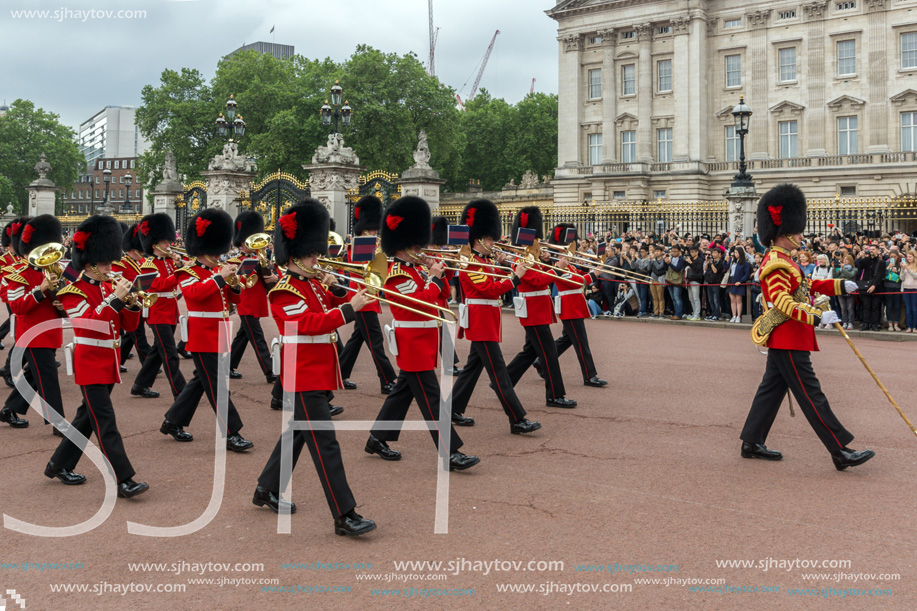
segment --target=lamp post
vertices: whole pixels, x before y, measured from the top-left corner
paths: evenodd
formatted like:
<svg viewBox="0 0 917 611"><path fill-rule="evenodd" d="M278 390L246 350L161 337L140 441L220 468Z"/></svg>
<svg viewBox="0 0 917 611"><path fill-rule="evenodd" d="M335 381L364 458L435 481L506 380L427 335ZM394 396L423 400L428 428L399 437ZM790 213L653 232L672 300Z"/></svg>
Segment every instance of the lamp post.
<svg viewBox="0 0 917 611"><path fill-rule="evenodd" d="M105 186L102 203L98 206L94 212L95 214L104 215L111 215L114 211L114 207L108 204L111 177L112 171L106 168L103 172L103 181Z"/></svg>
<svg viewBox="0 0 917 611"><path fill-rule="evenodd" d="M228 136L229 142L234 142L233 138L239 139L245 134L245 123L241 115L237 113L237 103L234 99L234 95L231 95L229 100L225 104L225 110L226 114L225 119L221 112L215 122L219 136L227 138Z"/></svg>
<svg viewBox="0 0 917 611"><path fill-rule="evenodd" d="M740 140L739 171L734 177L732 187L746 188L754 186L751 175L747 173L747 169L745 157L744 139L748 132L750 118L753 113L749 107L745 104L744 95L741 95L739 103L733 109L731 113L733 115L735 123L735 132L739 136Z"/></svg>
<svg viewBox="0 0 917 611"><path fill-rule="evenodd" d="M131 174L129 173L124 176L124 182L126 189L126 196L124 201L121 207L121 214L129 214L133 213L133 209L130 200L130 190L133 178Z"/></svg>
<svg viewBox="0 0 917 611"><path fill-rule="evenodd" d="M343 97L343 89L337 80L330 90L331 98L331 104L326 100L324 105L320 108L321 121L324 126L331 126L333 121L333 129L331 133L339 133L338 128L338 121L340 120L343 127L349 126L351 121L352 109L346 100L343 101L343 106L341 106Z"/></svg>

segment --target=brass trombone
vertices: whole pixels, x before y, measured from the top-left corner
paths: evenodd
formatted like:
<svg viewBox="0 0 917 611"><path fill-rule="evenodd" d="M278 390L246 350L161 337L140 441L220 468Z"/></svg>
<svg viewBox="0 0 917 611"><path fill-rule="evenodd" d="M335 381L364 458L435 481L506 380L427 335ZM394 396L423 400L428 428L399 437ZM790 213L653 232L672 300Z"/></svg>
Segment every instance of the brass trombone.
<svg viewBox="0 0 917 611"><path fill-rule="evenodd" d="M609 273L631 281L646 282L653 282L651 277L640 273L611 267L606 264L600 263L598 255L592 255L576 250L575 243L571 243L565 247L547 243L542 243L542 246L548 247L558 253L557 257L552 257L552 260L556 260L560 257L565 257L571 261L593 267L598 268L601 273Z"/></svg>
<svg viewBox="0 0 917 611"><path fill-rule="evenodd" d="M525 260L528 264L533 265L539 262L540 250L548 244L536 239L534 243L528 247L524 247L511 244L501 244L499 250L510 256ZM556 274L543 270L532 267L531 271L555 277ZM542 263L556 272L561 272L560 268L553 265ZM502 248L508 248L518 252L507 252ZM550 260L557 260L554 256Z"/></svg>
<svg viewBox="0 0 917 611"><path fill-rule="evenodd" d="M379 296L378 291L382 289L388 275L388 261L386 256L378 251L373 260L366 264L345 263L337 260L319 257L317 271L328 273L340 279L351 281L367 289L367 296L380 302L404 309L416 314L448 323L453 323L457 321L456 315L448 308L439 306L405 295L400 295L400 298L442 312L451 316L452 320L404 305ZM354 277L347 277L342 271L362 277L362 280ZM350 287L344 286L345 290L356 291Z"/></svg>
<svg viewBox="0 0 917 611"><path fill-rule="evenodd" d="M447 250L423 249L425 256L442 261L450 269L457 271L462 271L466 269L471 262L470 246L467 245L458 250ZM508 279L513 270L508 267L497 265L490 266L496 269L506 270L508 273L502 274L480 271L476 271L472 273L498 278L502 280ZM442 256L445 254L456 254L457 258ZM435 255L430 253L438 253Z"/></svg>

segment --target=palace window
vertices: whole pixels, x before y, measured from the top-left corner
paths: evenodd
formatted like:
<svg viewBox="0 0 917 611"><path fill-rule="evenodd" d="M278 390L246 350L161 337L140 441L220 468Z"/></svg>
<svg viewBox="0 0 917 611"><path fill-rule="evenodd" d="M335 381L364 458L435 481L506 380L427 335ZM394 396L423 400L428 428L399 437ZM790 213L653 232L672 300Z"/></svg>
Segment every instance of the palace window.
<svg viewBox="0 0 917 611"><path fill-rule="evenodd" d="M657 62L657 88L658 92L672 92L672 60L662 60Z"/></svg>
<svg viewBox="0 0 917 611"><path fill-rule="evenodd" d="M856 75L856 40L845 40L837 42L837 72L838 76Z"/></svg>
<svg viewBox="0 0 917 611"><path fill-rule="evenodd" d="M588 71L589 93L589 99L597 99L602 97L601 69L592 69Z"/></svg>
<svg viewBox="0 0 917 611"><path fill-rule="evenodd" d="M837 150L839 155L849 155L858 153L858 119L855 115L854 116L838 117L837 122Z"/></svg>
<svg viewBox="0 0 917 611"><path fill-rule="evenodd" d="M632 131L623 131L621 134L621 158L623 163L636 163L636 131L630 130Z"/></svg>
<svg viewBox="0 0 917 611"><path fill-rule="evenodd" d="M657 162L662 163L672 162L672 128L663 128L661 129L657 129Z"/></svg>
<svg viewBox="0 0 917 611"><path fill-rule="evenodd" d="M725 57L726 81L726 87L737 87L741 86L741 55L729 55Z"/></svg>
<svg viewBox="0 0 917 611"><path fill-rule="evenodd" d="M917 67L917 32L902 33L900 38L901 44L901 68L913 68Z"/></svg>
<svg viewBox="0 0 917 611"><path fill-rule="evenodd" d="M791 82L796 81L796 47L779 49L778 53L779 65L779 80L782 82Z"/></svg>
<svg viewBox="0 0 917 611"><path fill-rule="evenodd" d="M797 121L784 121L778 123L779 143L779 158L793 158L798 156L798 125Z"/></svg>
<svg viewBox="0 0 917 611"><path fill-rule="evenodd" d="M901 150L909 152L917 151L917 112L905 112L901 114Z"/></svg>
<svg viewBox="0 0 917 611"><path fill-rule="evenodd" d="M734 125L727 125L725 128L725 158L727 162L739 161L739 137L736 133Z"/></svg>
<svg viewBox="0 0 917 611"><path fill-rule="evenodd" d="M589 134L588 139L588 149L589 165L599 165L602 160L602 149L603 141L602 134Z"/></svg>
<svg viewBox="0 0 917 611"><path fill-rule="evenodd" d="M727 20L724 23L724 27L727 28L731 28L740 27L742 23L742 22L741 18L737 19Z"/></svg>
<svg viewBox="0 0 917 611"><path fill-rule="evenodd" d="M636 85L635 74L636 70L634 64L630 64L622 66L622 95L628 96L628 95L636 95Z"/></svg>

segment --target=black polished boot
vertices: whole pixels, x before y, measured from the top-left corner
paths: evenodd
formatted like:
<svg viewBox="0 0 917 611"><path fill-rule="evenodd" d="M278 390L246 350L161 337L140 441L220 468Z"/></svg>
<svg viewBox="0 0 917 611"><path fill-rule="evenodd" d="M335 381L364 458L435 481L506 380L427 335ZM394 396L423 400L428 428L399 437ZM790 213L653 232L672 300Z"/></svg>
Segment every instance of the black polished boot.
<svg viewBox="0 0 917 611"><path fill-rule="evenodd" d="M57 478L66 485L79 485L85 483L86 479L83 475L75 473L57 465L50 461L46 466L44 473L45 476L51 479Z"/></svg>
<svg viewBox="0 0 917 611"><path fill-rule="evenodd" d="M574 400L567 399L563 397L557 397L559 398L547 399L546 402L546 407L569 408L574 408L577 406L577 402Z"/></svg>
<svg viewBox="0 0 917 611"><path fill-rule="evenodd" d="M19 417L14 411L5 407L0 410L0 422L8 423L13 428L26 428L30 425L28 421Z"/></svg>
<svg viewBox="0 0 917 611"><path fill-rule="evenodd" d="M741 450L741 455L743 458L768 460L773 461L778 461L782 459L782 453L778 451L769 449L763 444L754 444L747 442L743 442Z"/></svg>
<svg viewBox="0 0 917 611"><path fill-rule="evenodd" d="M240 379L243 377L241 373L239 373L234 369L230 369L229 375L230 379Z"/></svg>
<svg viewBox="0 0 917 611"><path fill-rule="evenodd" d="M227 449L236 452L243 452L253 448L253 442L244 439L239 433L234 433L236 434L229 435L227 439Z"/></svg>
<svg viewBox="0 0 917 611"><path fill-rule="evenodd" d="M605 387L608 383L607 381L596 376L593 376L584 382L584 385L594 387Z"/></svg>
<svg viewBox="0 0 917 611"><path fill-rule="evenodd" d="M527 418L515 423L511 423L511 434L523 434L532 432L541 429L542 425L538 422L529 421Z"/></svg>
<svg viewBox="0 0 917 611"><path fill-rule="evenodd" d="M479 457L471 455L466 455L461 452L457 451L450 454L449 467L449 471L461 471L474 466L480 463Z"/></svg>
<svg viewBox="0 0 917 611"><path fill-rule="evenodd" d="M130 498L138 495L148 490L149 488L148 484L144 482L136 482L129 478L117 485L117 496L120 498Z"/></svg>
<svg viewBox="0 0 917 611"><path fill-rule="evenodd" d="M453 412L451 418L452 423L457 426L461 426L468 427L474 426L475 422L473 418L464 416L465 415Z"/></svg>
<svg viewBox="0 0 917 611"><path fill-rule="evenodd" d="M296 512L296 506L293 502L280 499L278 494L268 490L258 485L254 493L252 500L253 504L259 507L267 506L273 513L278 513L282 512L291 514Z"/></svg>
<svg viewBox="0 0 917 611"><path fill-rule="evenodd" d="M386 442L379 440L372 435L370 435L364 449L365 452L369 454L377 454L386 461L396 461L401 459L402 457L401 453L390 448Z"/></svg>
<svg viewBox="0 0 917 611"><path fill-rule="evenodd" d="M344 379L343 382L343 388L346 390L354 390L357 388L357 384L353 382L348 379Z"/></svg>
<svg viewBox="0 0 917 611"><path fill-rule="evenodd" d="M160 393L151 389L147 387L142 387L137 385L133 385L130 392L130 395L145 398L158 398L160 395Z"/></svg>
<svg viewBox="0 0 917 611"><path fill-rule="evenodd" d="M364 534L376 529L376 524L371 520L365 519L353 510L334 520L334 531L336 535L345 536L356 536Z"/></svg>
<svg viewBox="0 0 917 611"><path fill-rule="evenodd" d="M864 463L875 456L875 452L869 449L858 451L845 447L832 453L832 459L837 470L842 471L849 467L857 466Z"/></svg>
<svg viewBox="0 0 917 611"><path fill-rule="evenodd" d="M337 406L332 405L330 408L329 413L330 411L330 416L334 417L340 414L344 411L344 407L342 406Z"/></svg>
<svg viewBox="0 0 917 611"><path fill-rule="evenodd" d="M180 426L170 422L168 420L164 420L159 431L163 434L172 436L176 441L183 442L189 442L193 441L193 435L187 432Z"/></svg>
<svg viewBox="0 0 917 611"><path fill-rule="evenodd" d="M381 394L386 395L390 394L393 390L395 386L395 382L391 382L391 383L383 385L380 390Z"/></svg>

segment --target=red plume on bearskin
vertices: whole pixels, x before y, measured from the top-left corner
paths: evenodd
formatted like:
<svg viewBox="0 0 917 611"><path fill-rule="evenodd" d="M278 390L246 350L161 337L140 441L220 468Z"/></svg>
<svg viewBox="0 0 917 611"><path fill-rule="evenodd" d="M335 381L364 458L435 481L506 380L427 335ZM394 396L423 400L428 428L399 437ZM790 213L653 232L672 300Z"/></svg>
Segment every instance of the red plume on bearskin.
<svg viewBox="0 0 917 611"><path fill-rule="evenodd" d="M111 216L95 215L89 217L80 224L73 236L74 247L71 252L72 256L73 267L81 271L88 265L93 265L101 263L110 263L118 261L122 258L122 244L125 234L120 223Z"/></svg>
<svg viewBox="0 0 917 611"><path fill-rule="evenodd" d="M189 256L197 257L204 256L219 256L225 254L230 250L233 231L233 220L225 210L214 208L206 208L201 210L190 220L189 226L195 229L187 232L185 239L185 246Z"/></svg>
<svg viewBox="0 0 917 611"><path fill-rule="evenodd" d="M759 201L757 211L758 239L764 246L770 246L777 237L802 233L805 229L807 221L807 208L805 196L797 186L790 184L781 184L774 187L763 195Z"/></svg>
<svg viewBox="0 0 917 611"><path fill-rule="evenodd" d="M391 203L385 213L380 233L380 247L387 256L394 256L397 252L411 248L415 246L427 247L430 243L432 230L431 223L431 212L428 203L421 198L413 196L405 196Z"/></svg>
<svg viewBox="0 0 917 611"><path fill-rule="evenodd" d="M74 245L80 250L85 250L86 241L91 237L92 232L76 231L73 236L72 240Z"/></svg>
<svg viewBox="0 0 917 611"><path fill-rule="evenodd" d="M285 236L291 240L295 239L298 225L295 213L289 213L280 217L279 222Z"/></svg>
<svg viewBox="0 0 917 611"><path fill-rule="evenodd" d="M200 217L196 219L195 229L198 237L202 237L205 233L207 228L212 222Z"/></svg>

